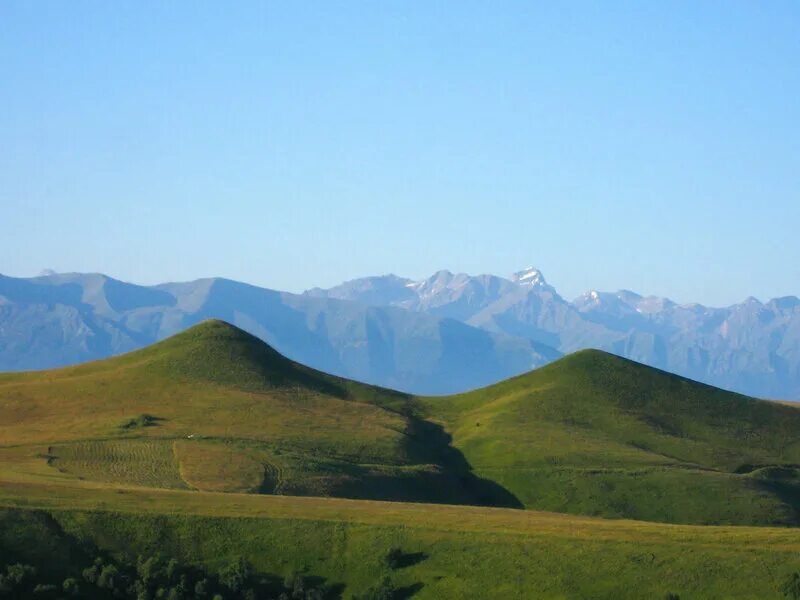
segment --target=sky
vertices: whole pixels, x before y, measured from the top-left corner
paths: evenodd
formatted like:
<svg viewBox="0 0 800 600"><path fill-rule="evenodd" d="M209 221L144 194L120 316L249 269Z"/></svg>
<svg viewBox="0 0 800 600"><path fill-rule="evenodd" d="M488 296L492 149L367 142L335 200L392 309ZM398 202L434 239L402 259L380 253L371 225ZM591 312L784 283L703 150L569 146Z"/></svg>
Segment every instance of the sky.
<svg viewBox="0 0 800 600"><path fill-rule="evenodd" d="M533 264L568 299L590 289L627 289L720 306L754 297L800 295L800 4L794 1L540 2L51 2L4 0L0 5L0 274L30 277L44 270L101 272L138 284L221 276L292 292L367 275L394 273L420 279L439 269L504 275Z"/></svg>

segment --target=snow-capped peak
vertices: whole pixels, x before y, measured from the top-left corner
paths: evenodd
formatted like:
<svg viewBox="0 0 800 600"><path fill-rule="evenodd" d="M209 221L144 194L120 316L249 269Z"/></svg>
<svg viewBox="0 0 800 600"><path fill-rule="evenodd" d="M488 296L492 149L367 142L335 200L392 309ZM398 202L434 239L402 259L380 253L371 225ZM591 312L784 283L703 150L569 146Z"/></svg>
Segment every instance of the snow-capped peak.
<svg viewBox="0 0 800 600"><path fill-rule="evenodd" d="M528 267L513 274L512 280L519 285L534 287L535 286L543 286L547 285L543 275L539 270L533 267Z"/></svg>

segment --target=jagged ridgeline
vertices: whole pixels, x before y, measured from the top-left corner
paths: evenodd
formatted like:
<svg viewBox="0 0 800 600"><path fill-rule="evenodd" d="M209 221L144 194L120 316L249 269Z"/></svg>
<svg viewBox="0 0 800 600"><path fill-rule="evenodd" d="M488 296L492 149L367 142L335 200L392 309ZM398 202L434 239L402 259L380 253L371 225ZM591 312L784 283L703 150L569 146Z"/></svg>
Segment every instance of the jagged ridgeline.
<svg viewBox="0 0 800 600"><path fill-rule="evenodd" d="M0 375L0 476L7 481L82 481L114 486L138 486L220 492L323 496L531 508L583 514L684 523L797 524L800 504L800 412L793 406L758 400L723 391L597 351L582 351L525 375L474 392L448 397L420 398L327 375L290 361L256 338L222 321L208 321L153 346L111 359L58 370Z"/></svg>

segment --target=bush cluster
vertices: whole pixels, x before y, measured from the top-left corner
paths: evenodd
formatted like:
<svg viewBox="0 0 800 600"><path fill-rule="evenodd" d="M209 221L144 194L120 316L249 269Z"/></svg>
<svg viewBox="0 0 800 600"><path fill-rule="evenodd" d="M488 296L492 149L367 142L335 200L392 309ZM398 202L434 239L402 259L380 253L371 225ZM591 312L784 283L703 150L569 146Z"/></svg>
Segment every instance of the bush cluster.
<svg viewBox="0 0 800 600"><path fill-rule="evenodd" d="M19 599L64 600L82 598L137 600L324 600L336 596L325 586L313 585L307 578L294 573L282 581L257 576L248 562L240 558L232 561L214 575L199 567L181 564L178 560L156 556L146 557L140 556L133 564L100 556L80 572L59 582L49 581L32 566L15 563L0 570L0 599Z"/></svg>

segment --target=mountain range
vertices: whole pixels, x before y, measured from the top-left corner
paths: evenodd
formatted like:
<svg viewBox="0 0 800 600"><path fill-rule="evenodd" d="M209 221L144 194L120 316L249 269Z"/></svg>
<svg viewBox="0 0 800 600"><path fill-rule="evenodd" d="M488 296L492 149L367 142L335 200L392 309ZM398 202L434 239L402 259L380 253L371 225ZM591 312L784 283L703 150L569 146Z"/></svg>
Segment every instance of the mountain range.
<svg viewBox="0 0 800 600"><path fill-rule="evenodd" d="M559 356L558 351L537 342L469 326L459 321L388 306L373 307L357 302L279 292L221 278L148 286L130 284L99 274L74 273L25 278L0 277L0 371L45 369L109 357L148 345L210 318L223 319L264 340L288 357L328 373L396 389L431 394L442 394L482 386L544 364Z"/></svg>
<svg viewBox="0 0 800 600"><path fill-rule="evenodd" d="M491 275L474 276L440 271L421 281L390 275L356 279L328 289L313 288L302 294L291 294L219 278L146 286L132 285L101 274L49 274L32 278L0 277L0 371L43 369L103 358L145 346L209 318L224 319L262 339L290 358L332 374L417 394L450 394L487 385L545 364L565 354L586 348L600 349L715 386L755 396L792 400L800 400L800 298L789 296L762 303L753 298L725 308L676 303L666 298L641 295L631 291L605 292L592 290L571 301L562 298L537 269L527 268L507 278Z"/></svg>
<svg viewBox="0 0 800 600"><path fill-rule="evenodd" d="M755 396L794 400L800 399L800 299L794 296L778 298L763 303L751 297L741 303L723 308L708 307L697 303L679 304L667 298L643 295L627 290L613 292L589 291L571 302L561 297L536 268L527 268L507 278L490 275L471 276L442 270L421 282L390 275L353 280L327 290L313 289L306 292L309 296L346 300L369 305L398 307L443 318L452 318L485 331L534 341L548 346L564 354L587 348L600 349L715 386Z"/></svg>

